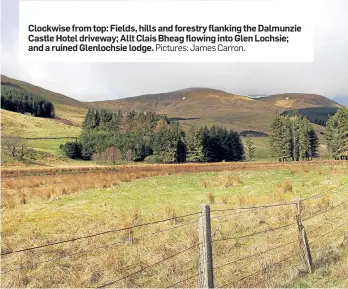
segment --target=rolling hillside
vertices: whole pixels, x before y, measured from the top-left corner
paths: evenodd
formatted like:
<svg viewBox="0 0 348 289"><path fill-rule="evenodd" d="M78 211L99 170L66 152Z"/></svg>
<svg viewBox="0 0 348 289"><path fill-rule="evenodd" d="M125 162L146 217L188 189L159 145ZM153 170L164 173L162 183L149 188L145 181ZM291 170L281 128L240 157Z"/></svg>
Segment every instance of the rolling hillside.
<svg viewBox="0 0 348 289"><path fill-rule="evenodd" d="M205 88L190 88L164 93L143 95L139 96L121 99L83 103L67 96L44 89L25 82L13 79L2 75L1 80L2 85L10 85L15 86L42 97L54 103L56 113L57 121L67 125L80 126L86 113L88 108L121 109L124 113L130 110L153 111L161 114L165 114L170 118L178 120L186 128L195 125L195 126L206 125L210 126L214 124L222 125L239 131L246 130L252 130L270 133L270 124L275 115L282 112L293 109L324 107L339 107L339 104L323 96L312 94L307 94L291 93L275 95L267 97L256 98L228 93L220 90ZM4 118L3 122L5 126L8 118ZM22 124L18 121L19 128ZM17 126L13 122L12 125Z"/></svg>
<svg viewBox="0 0 348 289"><path fill-rule="evenodd" d="M67 125L54 119L42 118L32 116L9 111L1 109L1 132L3 136L15 136L23 138L27 138L68 137L78 137L81 131L81 128L75 126Z"/></svg>
<svg viewBox="0 0 348 289"><path fill-rule="evenodd" d="M340 107L341 105L323 96L315 94L290 93L289 93L283 93L285 94L274 95L259 99L259 101L267 103L273 105L282 109L284 108L289 109L297 109L313 107Z"/></svg>
<svg viewBox="0 0 348 289"><path fill-rule="evenodd" d="M323 96L312 94L307 94L291 93L275 95L267 97L256 98L228 93L220 90L205 88L190 88L164 93L144 95L122 99L92 102L84 103L64 95L50 91L28 83L10 78L2 75L1 80L2 85L12 85L23 89L53 102L55 108L57 120L63 123L77 126L81 125L88 108L121 109L124 113L130 110L153 111L161 114L165 114L170 118L178 120L186 128L195 125L195 126L206 125L210 126L214 124L222 125L239 131L246 130L252 130L270 133L270 124L275 115L284 111L294 109L321 107L339 107L339 104Z"/></svg>
<svg viewBox="0 0 348 289"><path fill-rule="evenodd" d="M63 122L71 124L77 126L81 125L85 114L86 114L88 105L84 103L64 95L50 91L23 81L16 80L3 75L1 75L1 85L5 85L14 86L22 89L35 95L37 95L47 100L51 101L54 105L57 119Z"/></svg>
<svg viewBox="0 0 348 289"><path fill-rule="evenodd" d="M337 107L311 107L309 108L304 108L296 110L301 114L301 115L306 117L310 122L325 126L328 119L328 118L336 113L338 109ZM291 110L287 111L285 111L281 114L288 114L293 112L295 110Z"/></svg>
<svg viewBox="0 0 348 289"><path fill-rule="evenodd" d="M221 124L239 131L242 130L256 130L266 132L270 131L270 123L276 114L291 109L297 109L307 107L338 107L340 105L323 96L312 94L284 94L255 99L244 96L232 94L223 91L206 88L190 88L166 93L147 95L115 100L93 102L89 104L96 108L119 109L125 112L131 110L151 110L159 113L168 115L168 117L179 120L184 126Z"/></svg>

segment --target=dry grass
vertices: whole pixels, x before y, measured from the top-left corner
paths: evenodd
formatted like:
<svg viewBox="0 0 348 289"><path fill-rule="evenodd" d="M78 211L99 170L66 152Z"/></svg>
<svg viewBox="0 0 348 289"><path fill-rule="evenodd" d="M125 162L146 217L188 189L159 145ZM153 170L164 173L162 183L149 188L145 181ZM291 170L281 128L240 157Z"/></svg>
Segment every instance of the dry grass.
<svg viewBox="0 0 348 289"><path fill-rule="evenodd" d="M291 180L290 179L286 179L286 180L278 185L278 193L279 195L292 192L293 190L293 184Z"/></svg>
<svg viewBox="0 0 348 289"><path fill-rule="evenodd" d="M215 202L215 197L213 193L211 192L209 192L207 197L209 205L210 204L214 204Z"/></svg>
<svg viewBox="0 0 348 289"><path fill-rule="evenodd" d="M18 205L22 204L26 204L36 199L47 200L58 198L65 195L74 193L90 189L96 189L109 187L118 185L122 182L127 182L138 177L145 177L150 176L153 174L144 172L138 175L134 175L126 173L118 173L114 172L109 174L96 173L84 174L57 175L35 176L26 176L19 178L12 178L4 179L2 183L2 206L5 208L13 208Z"/></svg>
<svg viewBox="0 0 348 289"><path fill-rule="evenodd" d="M227 188L233 186L239 185L243 185L243 182L239 176L229 175L222 175L220 176L216 176L207 178L201 181L201 186L205 188L216 187L223 187Z"/></svg>
<svg viewBox="0 0 348 289"><path fill-rule="evenodd" d="M2 170L2 187L3 191L2 200L2 206L8 208L13 208L18 205L23 204L22 192L25 196L25 204L34 199L48 200L58 198L63 195L71 194L90 189L104 188L118 185L123 182L128 182L135 179L156 176L186 173L220 171L257 170L274 170L287 168L292 166L290 164L282 163L216 163L212 164L196 164L174 165L153 165L98 167L63 168L57 169L40 169ZM241 178L236 175L227 175L223 174L215 177L209 177L201 182L202 187L206 188L213 187L223 187L240 186L244 184ZM291 191L291 183L285 183L280 185L280 190ZM313 165L330 163L332 162L314 162L306 166ZM302 166L296 163L296 167Z"/></svg>
<svg viewBox="0 0 348 289"><path fill-rule="evenodd" d="M164 178L154 178L123 184L137 178L176 173L176 165L171 172L169 166L163 166L167 171L157 170L159 166L149 169L145 166L106 172L90 172L82 174L63 174L39 176L21 176L17 178L5 178L3 185L7 194L16 192L18 196L6 197L8 202L4 209L7 222L2 231L2 252L43 244L48 240L60 240L75 236L80 236L115 228L126 228L151 221L173 218L168 222L123 231L41 249L31 253L14 254L2 259L3 271L20 267L29 269L12 271L2 276L2 287L96 287L149 266L197 243L197 216L182 218L178 217L199 207L196 203L187 211L174 202L163 202L156 190L153 204L145 210L142 202L146 202L152 189L151 179L160 179L156 186L168 189ZM295 205L248 211L212 212L212 230L214 263L215 267L255 254L255 256L214 270L215 286L221 286L235 279L239 282L229 283L226 287L284 287L308 276L303 265L290 268L301 261L297 241L296 212ZM284 202L292 198L298 187L295 179L289 179L289 173L278 172L282 179L275 179L270 170L268 179L261 178L265 185L273 181L275 190L272 194L263 196L251 193L259 184L253 184L254 176L258 174L257 169L249 178L246 172L238 178L237 173L205 174L192 180L188 173L175 179L191 187L194 180L203 198L194 200L198 203L208 201L213 209L218 209L253 206L257 204ZM339 216L348 210L348 204L333 208L344 199L343 194L327 195L303 203L303 218L331 208L329 212L304 222L313 254L316 271L324 271L344 260L348 237L333 241L344 234L345 226L325 236L320 237L348 218ZM197 273L198 251L194 248L111 286L113 287L166 287ZM91 199L92 194L82 194L78 212L72 209L73 200L81 196L71 196L73 192L83 191L86 182L86 188L102 188L116 184L117 188L96 190L102 192ZM212 181L218 177L227 182L214 190L202 188L202 178ZM245 238L234 238L274 228L292 223L292 226ZM188 288L197 287L197 278L192 278L176 286ZM117 197L123 194L129 194L125 200L136 198L133 206L127 206ZM183 192L180 188L174 192L187 202L192 191ZM107 202L117 202L120 211L107 210ZM37 213L53 203L56 209L48 210L49 214ZM323 253L327 250L340 257L331 259ZM48 222L57 214L61 214L53 226ZM132 186L141 186L135 195L130 192ZM277 249L272 248L292 241L296 242ZM142 188L145 182L149 183L149 191ZM342 277L348 268L340 267ZM293 257L276 265L288 255ZM17 218L16 227L10 218ZM13 209L6 206L15 201ZM59 204L64 205L66 210L60 209ZM107 192L110 198L102 199ZM43 261L62 258L53 262ZM271 249L266 254L257 254ZM327 287L330 283L326 283L321 287ZM331 185L335 179L329 179ZM142 198L138 198L138 194L143 194ZM55 198L62 198L56 203ZM110 245L103 249L99 247ZM238 193L231 194L238 189ZM38 262L44 262L34 266Z"/></svg>

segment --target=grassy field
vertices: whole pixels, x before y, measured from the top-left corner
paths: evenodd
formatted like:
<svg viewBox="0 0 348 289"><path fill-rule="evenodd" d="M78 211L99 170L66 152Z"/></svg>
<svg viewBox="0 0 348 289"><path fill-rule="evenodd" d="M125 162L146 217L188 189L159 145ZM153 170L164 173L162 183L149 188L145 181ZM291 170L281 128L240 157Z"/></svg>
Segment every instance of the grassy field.
<svg viewBox="0 0 348 289"><path fill-rule="evenodd" d="M2 135L5 136L30 137L40 138L41 137L72 137L79 136L81 130L79 127L67 125L52 119L40 118L8 111L1 109L1 115Z"/></svg>
<svg viewBox="0 0 348 289"><path fill-rule="evenodd" d="M59 104L55 104L56 117L70 121L73 124L77 126L81 126L85 116L87 112L87 108L83 107L70 106L66 105Z"/></svg>
<svg viewBox="0 0 348 289"><path fill-rule="evenodd" d="M36 150L45 152L49 153L53 155L61 155L61 151L59 147L61 143L62 144L68 141L72 141L74 139L67 138L65 139L46 139L30 140L26 140L25 142L28 148L31 148Z"/></svg>
<svg viewBox="0 0 348 289"><path fill-rule="evenodd" d="M76 137L80 136L81 128L63 123L58 120L39 118L28 115L21 114L4 110L1 111L2 140L5 141L7 137L32 138L55 138L68 137L65 139L47 139L21 140L21 143L27 147L36 151L36 152L30 155L30 159L26 159L20 163L7 158L3 154L3 161L8 160L3 164L7 166L16 165L41 165L43 164L51 166L57 163L57 161L69 163L70 161L62 157L59 147L60 144L73 139L69 139L69 137Z"/></svg>
<svg viewBox="0 0 348 289"><path fill-rule="evenodd" d="M269 138L267 137L252 137L251 139L255 147L255 155L253 159L253 161L274 161L277 160L273 157L271 155L270 147L269 142ZM245 138L242 137L242 141L245 146Z"/></svg>
<svg viewBox="0 0 348 289"><path fill-rule="evenodd" d="M61 121L68 122L76 126L81 125L88 108L88 105L67 96L51 91L45 89L31 84L26 82L14 79L1 75L1 83L7 85L11 85L15 87L20 88L28 92L41 97L47 100L52 102L54 105L56 117L60 119ZM21 120L20 118L16 126L22 126ZM16 119L12 119L12 121L16 121ZM48 131L43 131L44 134Z"/></svg>
<svg viewBox="0 0 348 289"><path fill-rule="evenodd" d="M346 162L313 162L287 165L273 164L210 164L202 171L195 171L194 165L160 166L131 166L119 167L117 171L79 174L61 174L38 176L5 177L3 181L2 252L10 252L18 249L46 244L48 240L55 241L69 239L75 236L83 236L117 228L127 228L141 224L166 219L170 221L107 234L21 253L6 255L2 261L2 287L91 287L100 286L139 270L147 269L111 285L113 287L167 287L184 279L191 278L173 287L197 287L197 214L185 217L180 216L199 212L200 203L210 203L212 212L213 249L216 287L344 287L348 285L346 278L348 272L347 251L347 226L342 226L326 236L322 236L337 225L347 223L347 203L335 207L347 198L348 167ZM304 202L303 218L325 212L304 222L313 252L315 272L308 276L299 255L294 217L296 213L294 205L256 210L218 211L234 208L292 201L298 196L304 197L331 190L319 198ZM280 226L288 227L243 239L235 239L235 237ZM169 257L186 248L191 248L173 258ZM15 197L13 204L5 203L11 195ZM291 258L281 262L288 254L292 254ZM165 258L169 259L156 265L152 265ZM250 254L256 255L238 262ZM268 254L257 254L269 250Z"/></svg>

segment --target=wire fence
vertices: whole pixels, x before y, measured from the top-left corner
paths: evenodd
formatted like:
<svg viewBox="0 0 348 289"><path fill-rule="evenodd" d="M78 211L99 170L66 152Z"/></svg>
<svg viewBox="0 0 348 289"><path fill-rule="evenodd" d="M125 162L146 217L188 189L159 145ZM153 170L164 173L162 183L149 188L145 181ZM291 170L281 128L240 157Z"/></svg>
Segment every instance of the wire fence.
<svg viewBox="0 0 348 289"><path fill-rule="evenodd" d="M59 266L60 262L85 258L102 254L108 255L113 250L121 247L120 251L137 251L140 256L146 256L136 265L126 263L114 270L115 278L100 278L94 281L87 280L90 287L103 288L111 286L120 287L149 287L153 286L170 288L175 287L205 287L204 278L210 274L217 288L232 287L268 287L273 286L282 287L298 277L309 273L318 266L317 259L322 258L320 250L328 246L332 246L340 242L347 242L348 214L348 198L344 198L345 190L341 191L342 195L337 204L330 203L325 206L320 203L320 198L344 185L340 186L298 201L283 203L237 208L215 209L208 212L209 232L203 228L203 240L197 230L198 220L204 218L202 210L170 218L104 231L63 240L48 241L38 245L10 250L3 247L1 254L3 263L1 273L3 278L14 272L31 273L30 276L35 276L35 270L43 270L43 265L48 263L54 266ZM206 271L207 258L202 258L207 251L207 242L212 246L211 272ZM164 244L156 243L156 238L172 232L178 237L174 241L168 237L162 240ZM288 218L278 219L274 209L279 208L279 214L285 214L285 207L289 208ZM81 250L86 244L78 246L77 242L91 242L91 248ZM60 246L74 246L67 254ZM160 254L156 255L151 246L158 246ZM302 202L306 208L304 219L301 210ZM21 261L23 256L30 256L29 261ZM161 226L153 230L146 229L154 226ZM312 205L315 201L319 201L318 206ZM134 231L144 231L139 234ZM121 238L120 233L124 234Z"/></svg>

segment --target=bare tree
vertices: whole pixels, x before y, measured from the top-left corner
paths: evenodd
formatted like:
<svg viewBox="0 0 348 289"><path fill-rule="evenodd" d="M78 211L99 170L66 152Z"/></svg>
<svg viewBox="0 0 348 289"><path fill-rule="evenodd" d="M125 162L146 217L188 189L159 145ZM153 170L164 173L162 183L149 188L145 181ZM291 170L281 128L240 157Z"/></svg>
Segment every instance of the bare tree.
<svg viewBox="0 0 348 289"><path fill-rule="evenodd" d="M3 149L6 154L10 155L13 158L17 160L22 160L24 157L28 152L28 150L25 144L17 137L7 137L7 139L6 137L2 143L3 147Z"/></svg>

